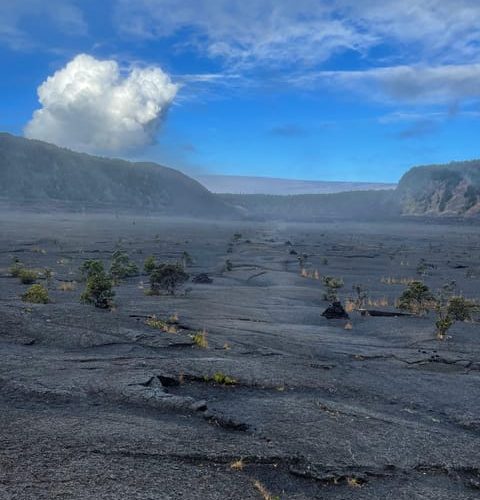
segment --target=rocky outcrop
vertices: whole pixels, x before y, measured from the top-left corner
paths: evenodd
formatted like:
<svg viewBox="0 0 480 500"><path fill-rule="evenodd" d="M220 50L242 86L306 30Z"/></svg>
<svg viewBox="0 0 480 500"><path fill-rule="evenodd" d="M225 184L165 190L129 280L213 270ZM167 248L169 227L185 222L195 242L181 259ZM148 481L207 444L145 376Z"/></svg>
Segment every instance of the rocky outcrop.
<svg viewBox="0 0 480 500"><path fill-rule="evenodd" d="M403 215L464 216L472 216L480 214L480 161L450 163L446 165L436 165L413 168L403 176L396 191L396 195Z"/></svg>

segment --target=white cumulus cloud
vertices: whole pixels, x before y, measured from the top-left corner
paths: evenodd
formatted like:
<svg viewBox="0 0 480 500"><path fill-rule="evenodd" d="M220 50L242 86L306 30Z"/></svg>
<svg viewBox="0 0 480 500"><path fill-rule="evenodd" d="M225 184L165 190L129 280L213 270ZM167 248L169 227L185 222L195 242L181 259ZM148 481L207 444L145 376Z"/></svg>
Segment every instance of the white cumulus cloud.
<svg viewBox="0 0 480 500"><path fill-rule="evenodd" d="M110 60L98 60L86 54L80 54L40 85L38 95L42 108L36 111L24 131L26 137L42 140L84 152L110 153L121 152L151 143L161 121L177 93L179 86L171 81L170 77L158 67L134 68L126 74L122 73L117 62Z"/></svg>

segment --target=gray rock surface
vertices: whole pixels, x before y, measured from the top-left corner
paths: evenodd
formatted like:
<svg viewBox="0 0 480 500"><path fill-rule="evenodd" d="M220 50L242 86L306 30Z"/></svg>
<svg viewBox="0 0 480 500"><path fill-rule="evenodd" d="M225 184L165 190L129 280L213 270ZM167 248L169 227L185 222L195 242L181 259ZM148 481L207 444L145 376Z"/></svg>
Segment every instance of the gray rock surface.
<svg viewBox="0 0 480 500"><path fill-rule="evenodd" d="M328 304L322 300L323 288L315 273L343 278L342 301L351 294L352 286L362 283L375 307L390 311L405 286L392 279L417 277L417 262L422 258L433 265L422 278L433 290L454 279L466 297L478 298L480 228L471 225L427 225L409 222L382 224L257 224L190 221L186 219L2 213L0 228L0 499L261 499L258 484L280 499L477 499L480 494L480 341L478 323L456 323L445 342L435 341L434 317L370 317L351 312L352 329L344 329L344 322L330 322L320 315ZM196 261L187 271L192 275L206 273L215 279L210 285L188 283L191 291L174 296L147 296L148 276L129 278L116 287L115 310L105 312L80 303L81 283L72 291L61 291L59 285L77 279L77 267L89 257L108 261L119 244L141 268L145 257L152 254L160 261L176 261L186 250ZM50 305L32 305L19 300L26 287L7 271L14 256L30 267L54 270ZM167 333L145 323L150 316L165 319L178 314L177 331ZM299 264L291 249L309 255L305 266L311 277L301 277ZM197 331L207 331L208 349L199 348L191 338ZM219 372L235 380L231 385L214 382ZM224 271L226 258L233 262L233 271ZM234 232L243 234L243 239L233 241Z"/></svg>

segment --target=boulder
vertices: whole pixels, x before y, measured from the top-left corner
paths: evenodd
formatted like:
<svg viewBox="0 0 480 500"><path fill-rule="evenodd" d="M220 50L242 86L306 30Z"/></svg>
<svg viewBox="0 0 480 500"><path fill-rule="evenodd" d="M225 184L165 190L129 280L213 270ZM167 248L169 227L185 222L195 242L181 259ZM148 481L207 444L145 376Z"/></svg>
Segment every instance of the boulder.
<svg viewBox="0 0 480 500"><path fill-rule="evenodd" d="M192 279L193 284L194 283L199 284L209 284L213 282L213 281L206 273L202 273L197 275Z"/></svg>
<svg viewBox="0 0 480 500"><path fill-rule="evenodd" d="M327 319L347 319L350 317L349 316L340 302L333 302L321 315Z"/></svg>

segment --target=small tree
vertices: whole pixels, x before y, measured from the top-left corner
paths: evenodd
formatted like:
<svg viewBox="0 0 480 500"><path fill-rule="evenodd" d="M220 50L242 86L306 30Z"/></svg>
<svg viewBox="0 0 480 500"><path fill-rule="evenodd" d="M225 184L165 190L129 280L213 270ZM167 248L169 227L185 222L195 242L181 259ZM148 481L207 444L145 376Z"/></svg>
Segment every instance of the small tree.
<svg viewBox="0 0 480 500"><path fill-rule="evenodd" d="M447 299L443 292L437 302L435 309L437 316L435 324L437 331L437 338L442 341L451 327L457 321L468 321L472 319L472 313L478 309L477 305L461 296L453 296Z"/></svg>
<svg viewBox="0 0 480 500"><path fill-rule="evenodd" d="M182 285L188 280L189 276L180 264L162 264L155 267L153 271L150 274L150 293L153 295L159 295L162 290L169 294L174 295L177 288Z"/></svg>
<svg viewBox="0 0 480 500"><path fill-rule="evenodd" d="M329 276L325 276L321 279L325 287L325 291L323 296L324 300L328 301L332 303L338 301L338 290L344 286L344 283L342 279L337 278Z"/></svg>
<svg viewBox="0 0 480 500"><path fill-rule="evenodd" d="M408 311L418 315L424 314L435 305L435 299L433 295L430 291L427 285L420 281L411 281L406 289L399 298L398 305L399 309Z"/></svg>
<svg viewBox="0 0 480 500"><path fill-rule="evenodd" d="M110 268L110 273L115 282L119 280L138 275L138 267L135 263L131 261L127 253L121 250L116 250L112 256L112 260Z"/></svg>
<svg viewBox="0 0 480 500"><path fill-rule="evenodd" d="M87 280L85 289L81 296L81 301L89 304L93 304L95 307L103 309L108 309L112 307L115 293L112 289L112 280L110 276L106 274L104 270L90 275Z"/></svg>
<svg viewBox="0 0 480 500"><path fill-rule="evenodd" d="M454 296L449 299L448 305L448 314L453 320L458 321L472 321L472 315L478 308L477 304L473 302L468 300L461 296Z"/></svg>
<svg viewBox="0 0 480 500"><path fill-rule="evenodd" d="M79 269L81 276L83 280L87 280L90 276L104 272L104 266L102 262L98 260L92 259L88 259L81 265Z"/></svg>
<svg viewBox="0 0 480 500"><path fill-rule="evenodd" d="M146 274L150 275L157 265L155 258L153 255L151 255L146 258L144 262L144 270Z"/></svg>

